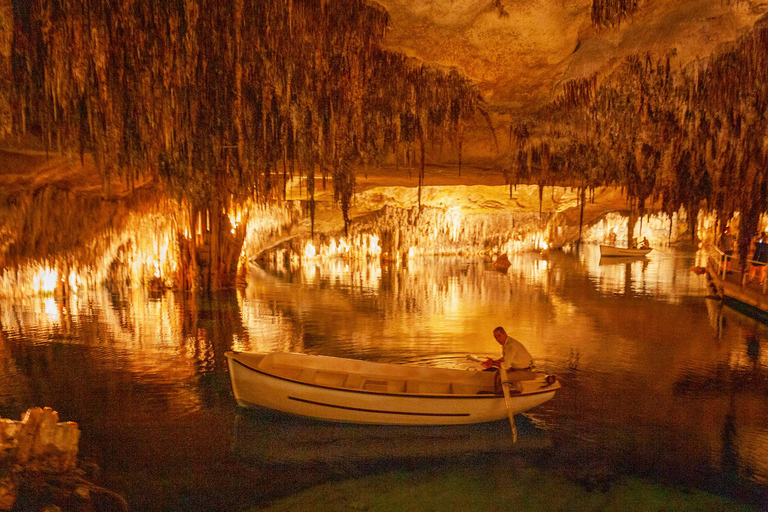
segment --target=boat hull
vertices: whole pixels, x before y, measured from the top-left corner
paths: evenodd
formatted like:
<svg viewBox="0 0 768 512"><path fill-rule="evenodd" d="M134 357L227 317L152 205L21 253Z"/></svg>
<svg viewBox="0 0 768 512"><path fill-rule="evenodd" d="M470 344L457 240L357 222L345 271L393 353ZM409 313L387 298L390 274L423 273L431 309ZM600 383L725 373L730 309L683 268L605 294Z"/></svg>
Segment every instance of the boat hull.
<svg viewBox="0 0 768 512"><path fill-rule="evenodd" d="M227 357L234 395L241 408L262 407L296 415L337 422L403 425L437 425L468 424L495 421L507 417L507 411L503 396L491 394L415 394L342 388L308 383L295 379L273 375L239 358L237 353L228 352ZM514 396L512 400L513 414L524 412L553 398L559 383L545 389ZM465 375L468 370L446 370L441 372L454 371Z"/></svg>
<svg viewBox="0 0 768 512"><path fill-rule="evenodd" d="M623 248L612 246L600 245L600 251L601 257L640 257L645 256L653 250L650 248L634 248L636 249Z"/></svg>

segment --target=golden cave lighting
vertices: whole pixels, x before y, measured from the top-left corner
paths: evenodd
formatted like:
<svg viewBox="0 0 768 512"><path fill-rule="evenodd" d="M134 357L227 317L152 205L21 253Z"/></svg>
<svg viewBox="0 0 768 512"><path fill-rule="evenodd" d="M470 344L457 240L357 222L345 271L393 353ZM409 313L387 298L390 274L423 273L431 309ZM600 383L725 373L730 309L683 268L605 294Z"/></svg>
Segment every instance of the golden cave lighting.
<svg viewBox="0 0 768 512"><path fill-rule="evenodd" d="M33 278L33 289L39 293L52 293L58 284L58 271L55 269L46 268L40 268L37 275Z"/></svg>
<svg viewBox="0 0 768 512"><path fill-rule="evenodd" d="M234 206L229 209L229 211L225 212L230 222L231 226L231 233L235 234L237 227L242 223L243 213L244 215L243 208Z"/></svg>
<svg viewBox="0 0 768 512"><path fill-rule="evenodd" d="M0 276L0 296L18 296L43 294L76 293L86 288L93 288L107 282L126 284L132 287L143 286L151 280L158 280L169 285L178 269L178 250L176 242L176 224L174 215L153 214L133 214L122 231L110 233L94 244L100 253L90 264L75 262L65 256L53 261L40 264L32 263L23 264L15 269L6 269Z"/></svg>
<svg viewBox="0 0 768 512"><path fill-rule="evenodd" d="M669 217L665 214L658 214L646 215L637 218L632 235L637 241L647 238L652 248L656 248L685 239L688 235L688 219L685 212L681 211ZM585 229L582 238L587 243L608 244L611 232L615 233L616 237L615 246L626 247L629 240L628 229L628 217L618 212L610 212L591 226ZM705 236L706 229L702 229L700 218L699 236Z"/></svg>
<svg viewBox="0 0 768 512"><path fill-rule="evenodd" d="M305 245L304 252L304 258L309 259L316 258L314 257L318 254L317 253L316 249L313 243L309 242Z"/></svg>
<svg viewBox="0 0 768 512"><path fill-rule="evenodd" d="M374 234L353 235L350 241L341 236L338 240L332 236L327 242L322 243L317 246L311 241L306 241L302 253L302 260L309 261L317 259L323 260L336 258L353 259L359 259L363 260L380 257L382 251L379 237Z"/></svg>
<svg viewBox="0 0 768 512"><path fill-rule="evenodd" d="M60 322L60 315L58 306L54 298L49 296L43 299L43 308L46 315L49 321L54 324Z"/></svg>
<svg viewBox="0 0 768 512"><path fill-rule="evenodd" d="M60 283L59 272L57 268L46 265L30 265L22 265L15 269L5 269L0 276L0 296L18 296L41 295L51 294L55 292Z"/></svg>

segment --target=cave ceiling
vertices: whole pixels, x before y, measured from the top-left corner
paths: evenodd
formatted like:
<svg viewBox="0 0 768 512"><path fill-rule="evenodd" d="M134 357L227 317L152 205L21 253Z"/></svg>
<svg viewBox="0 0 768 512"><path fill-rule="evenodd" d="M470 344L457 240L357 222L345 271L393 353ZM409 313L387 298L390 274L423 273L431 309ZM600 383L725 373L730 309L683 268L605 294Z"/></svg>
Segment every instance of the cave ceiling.
<svg viewBox="0 0 768 512"><path fill-rule="evenodd" d="M763 213L765 200L752 209L750 188L740 186L740 170L749 168L756 192L768 188L766 123L768 108L768 0L314 0L260 3L203 1L135 3L131 0L73 0L53 3L0 0L0 129L12 147L28 136L36 139L45 164L22 158L0 174L0 189L9 191L31 186L33 175L74 187L69 169L94 168L109 196L112 180L123 180L129 190L155 180L178 196L205 206L210 199L246 196L256 190L263 199L285 189L288 168L321 194L327 190L348 211L352 195L375 187L459 185L618 186L640 205L663 198L669 213L679 208L716 208L725 215L748 208ZM54 174L47 158L51 148L63 157Z"/></svg>
<svg viewBox="0 0 768 512"><path fill-rule="evenodd" d="M389 48L436 65L457 67L477 83L484 100L497 110L532 110L556 97L562 84L571 79L608 74L625 56L650 53L655 58L672 54L678 67L684 66L698 59L706 59L722 45L736 40L768 11L768 2L756 0L639 0L633 13L612 23L593 24L593 0L378 0L390 13L390 27L385 41ZM619 4L630 2L604 2Z"/></svg>

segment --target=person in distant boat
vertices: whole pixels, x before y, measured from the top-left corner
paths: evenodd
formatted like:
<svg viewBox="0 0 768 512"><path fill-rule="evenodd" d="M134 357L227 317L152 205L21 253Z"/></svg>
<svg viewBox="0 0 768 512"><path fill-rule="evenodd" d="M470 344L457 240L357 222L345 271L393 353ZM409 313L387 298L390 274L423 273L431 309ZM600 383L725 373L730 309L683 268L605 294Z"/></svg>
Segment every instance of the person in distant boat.
<svg viewBox="0 0 768 512"><path fill-rule="evenodd" d="M533 361L532 357L526 348L517 340L508 336L504 328L500 326L493 329L493 335L496 340L502 347L502 358L498 359L487 358L481 365L487 370L503 367L507 372L507 377L509 381L516 382L535 378L533 371Z"/></svg>
<svg viewBox="0 0 768 512"><path fill-rule="evenodd" d="M640 248L642 249L646 249L650 248L650 244L647 238L648 237L643 237L643 239L641 242Z"/></svg>
<svg viewBox="0 0 768 512"><path fill-rule="evenodd" d="M749 282L753 281L758 270L760 271L760 284L764 284L766 273L766 264L768 261L768 238L766 238L766 232L763 231L755 242L750 271L749 276Z"/></svg>
<svg viewBox="0 0 768 512"><path fill-rule="evenodd" d="M721 249L724 254L724 263L726 271L730 273L731 262L733 251L734 242L734 238L729 227L726 227L721 238Z"/></svg>
<svg viewBox="0 0 768 512"><path fill-rule="evenodd" d="M608 237L608 244L611 246L615 246L616 242L617 236L614 229L611 229L609 234Z"/></svg>

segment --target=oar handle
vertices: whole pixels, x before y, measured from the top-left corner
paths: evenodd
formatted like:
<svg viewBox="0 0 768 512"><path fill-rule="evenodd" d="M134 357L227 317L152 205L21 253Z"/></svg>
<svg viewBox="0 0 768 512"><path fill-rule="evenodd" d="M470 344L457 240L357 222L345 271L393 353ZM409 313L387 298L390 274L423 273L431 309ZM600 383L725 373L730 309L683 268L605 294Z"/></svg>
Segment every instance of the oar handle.
<svg viewBox="0 0 768 512"><path fill-rule="evenodd" d="M513 443L517 442L518 433L514 419L514 415L512 411L512 403L509 388L510 383L508 377L506 369L500 366L500 375L502 382L502 386L504 398L512 433Z"/></svg>

